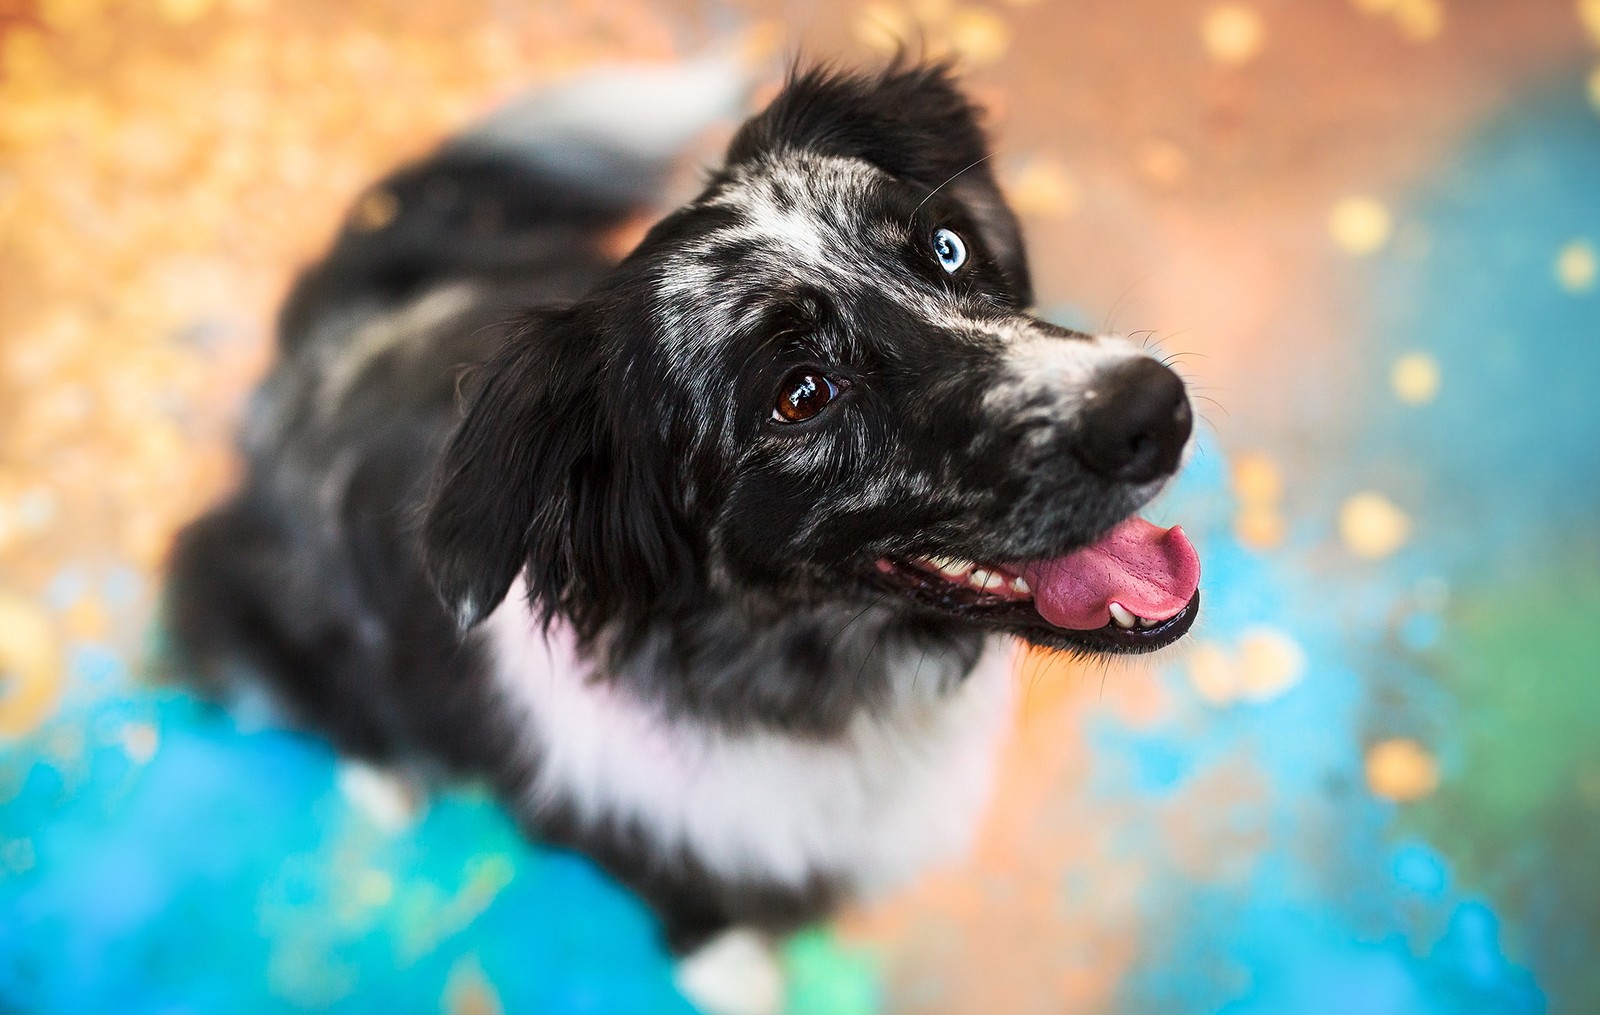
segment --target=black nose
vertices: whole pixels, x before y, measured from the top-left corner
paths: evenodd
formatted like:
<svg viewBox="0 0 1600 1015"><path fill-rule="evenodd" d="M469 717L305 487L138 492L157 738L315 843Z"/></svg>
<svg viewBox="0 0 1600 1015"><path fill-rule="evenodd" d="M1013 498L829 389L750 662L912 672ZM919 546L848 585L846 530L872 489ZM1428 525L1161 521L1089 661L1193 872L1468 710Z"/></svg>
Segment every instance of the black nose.
<svg viewBox="0 0 1600 1015"><path fill-rule="evenodd" d="M1121 482L1144 483L1174 472L1192 429L1192 414L1183 383L1167 366L1143 356L1104 372L1089 387L1074 450L1079 460L1098 476Z"/></svg>

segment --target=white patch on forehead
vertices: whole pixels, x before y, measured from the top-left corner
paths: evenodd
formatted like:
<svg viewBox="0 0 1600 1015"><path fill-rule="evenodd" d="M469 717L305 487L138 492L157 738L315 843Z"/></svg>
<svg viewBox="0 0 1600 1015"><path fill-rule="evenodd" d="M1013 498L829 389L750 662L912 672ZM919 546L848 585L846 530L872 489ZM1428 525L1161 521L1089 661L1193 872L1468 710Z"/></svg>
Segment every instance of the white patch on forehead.
<svg viewBox="0 0 1600 1015"><path fill-rule="evenodd" d="M692 313L707 311L706 300L722 302L771 288L774 278L809 279L824 283L899 289L910 306L919 283L908 271L887 270L870 254L893 231L867 217L867 200L873 189L890 181L885 173L863 160L790 152L730 171L729 180L701 206L735 211L738 221L686 242L665 261L661 270L658 306L675 323L689 326L685 333L693 338ZM719 252L740 244L751 246L750 263L730 278L717 262Z"/></svg>
<svg viewBox="0 0 1600 1015"><path fill-rule="evenodd" d="M864 202L871 190L889 179L882 171L863 160L790 153L771 160L735 170L729 183L706 206L736 209L744 221L712 236L714 242L749 240L772 244L818 268L831 269L860 249L860 238L867 234L868 221L864 213Z"/></svg>
<svg viewBox="0 0 1600 1015"><path fill-rule="evenodd" d="M666 717L621 687L598 680L572 650L570 633L557 627L547 640L519 592L514 591L487 622L498 684L526 730L524 748L537 768L529 802L534 808L570 805L587 826L615 820L635 823L659 851L688 850L718 876L800 887L816 874L846 878L858 892L872 894L902 883L930 863L956 859L966 850L988 794L998 749L1010 716L1015 650L1010 640L995 639L971 674L942 693L907 694L891 714L877 719L863 713L841 734L823 739L762 730L733 734L686 716ZM910 658L895 684L923 691L944 684L932 672L940 662Z"/></svg>

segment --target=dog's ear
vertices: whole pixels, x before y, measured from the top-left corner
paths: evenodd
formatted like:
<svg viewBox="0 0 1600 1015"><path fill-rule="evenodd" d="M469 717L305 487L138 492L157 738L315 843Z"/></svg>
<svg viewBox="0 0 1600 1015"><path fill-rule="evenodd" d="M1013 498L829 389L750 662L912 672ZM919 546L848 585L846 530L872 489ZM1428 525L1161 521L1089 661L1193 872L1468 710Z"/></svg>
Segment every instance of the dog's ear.
<svg viewBox="0 0 1600 1015"><path fill-rule="evenodd" d="M856 75L823 68L794 73L767 109L745 125L729 145L728 164L735 165L789 148L863 159L898 178L950 196L962 204L980 232L983 243L1011 285L1020 307L1032 303L1032 287L1018 221L1002 196L992 171L989 149L977 109L961 94L948 63L903 66L897 63L878 75Z"/></svg>
<svg viewBox="0 0 1600 1015"><path fill-rule="evenodd" d="M585 639L610 620L629 622L672 610L672 602L696 587L696 554L669 496L670 472L639 467L642 460L664 461L626 443L604 372L603 346L594 326L580 310L539 318L513 335L498 354L476 372L463 419L441 455L423 523L424 559L437 591L464 630L482 620L503 600L519 572L525 572L531 598L546 621L559 612Z"/></svg>

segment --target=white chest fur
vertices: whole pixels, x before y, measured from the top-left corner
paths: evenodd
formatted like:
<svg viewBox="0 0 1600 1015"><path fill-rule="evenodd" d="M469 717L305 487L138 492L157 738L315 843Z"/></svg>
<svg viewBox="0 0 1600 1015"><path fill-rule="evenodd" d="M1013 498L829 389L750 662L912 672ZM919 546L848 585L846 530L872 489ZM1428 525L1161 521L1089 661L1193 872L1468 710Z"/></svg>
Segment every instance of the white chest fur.
<svg viewBox="0 0 1600 1015"><path fill-rule="evenodd" d="M907 704L893 715L874 720L863 715L837 738L821 740L766 731L736 735L681 717L671 718L612 685L594 681L559 626L548 639L530 617L516 588L488 622L498 681L510 707L522 713L529 754L539 760L531 804L567 801L585 822L629 818L662 848L685 848L717 875L798 887L815 872L848 879L858 893L870 895L903 882L930 864L957 858L967 850L989 790L998 750L1009 721L1015 652L1007 641L992 643L969 678L948 694Z"/></svg>

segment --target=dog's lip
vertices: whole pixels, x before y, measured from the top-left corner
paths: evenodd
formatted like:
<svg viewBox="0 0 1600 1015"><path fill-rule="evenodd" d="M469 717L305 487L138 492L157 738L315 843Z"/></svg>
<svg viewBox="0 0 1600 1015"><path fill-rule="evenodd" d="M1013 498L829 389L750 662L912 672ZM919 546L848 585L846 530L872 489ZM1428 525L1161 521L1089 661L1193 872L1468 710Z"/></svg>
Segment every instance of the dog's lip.
<svg viewBox="0 0 1600 1015"><path fill-rule="evenodd" d="M1166 617L1134 618L1132 626L1123 626L1114 615L1103 627L1083 629L1055 626L1040 615L1018 567L939 557L923 557L900 560L882 558L876 561L876 571L885 582L917 600L968 621L1003 630L1054 647L1068 646L1085 651L1129 654L1155 651L1173 643L1185 635L1198 615L1200 596L1198 588L1183 606ZM1003 584L995 588L980 572L1000 579Z"/></svg>

